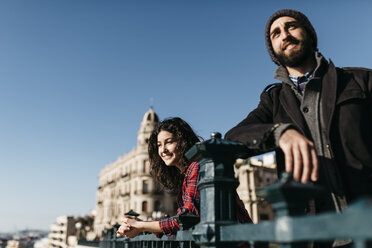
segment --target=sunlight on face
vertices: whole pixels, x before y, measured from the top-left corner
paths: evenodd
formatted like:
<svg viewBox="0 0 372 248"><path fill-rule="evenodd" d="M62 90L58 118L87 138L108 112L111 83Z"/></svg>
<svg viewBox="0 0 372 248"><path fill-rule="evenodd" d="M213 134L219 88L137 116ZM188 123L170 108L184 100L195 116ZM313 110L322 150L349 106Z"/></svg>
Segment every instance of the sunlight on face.
<svg viewBox="0 0 372 248"><path fill-rule="evenodd" d="M158 133L157 139L158 153L159 155L167 166L175 166L178 168L180 168L179 162L182 155L177 151L177 146L178 144L173 134L167 131L162 131Z"/></svg>

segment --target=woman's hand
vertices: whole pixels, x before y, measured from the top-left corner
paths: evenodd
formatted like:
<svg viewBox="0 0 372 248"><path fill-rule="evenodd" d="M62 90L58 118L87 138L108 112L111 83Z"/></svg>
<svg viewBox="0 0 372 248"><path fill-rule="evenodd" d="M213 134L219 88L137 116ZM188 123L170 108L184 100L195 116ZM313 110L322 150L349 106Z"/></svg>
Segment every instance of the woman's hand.
<svg viewBox="0 0 372 248"><path fill-rule="evenodd" d="M118 230L117 233L117 237L124 237L133 238L140 234L142 231L143 233L141 226L142 220L139 219L133 216L125 215L124 216L121 221L121 225Z"/></svg>

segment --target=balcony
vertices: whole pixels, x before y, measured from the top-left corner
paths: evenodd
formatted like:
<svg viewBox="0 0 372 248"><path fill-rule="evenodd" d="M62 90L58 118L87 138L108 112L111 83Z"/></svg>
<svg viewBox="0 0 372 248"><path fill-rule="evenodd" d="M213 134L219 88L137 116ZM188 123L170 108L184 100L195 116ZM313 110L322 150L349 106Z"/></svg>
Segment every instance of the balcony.
<svg viewBox="0 0 372 248"><path fill-rule="evenodd" d="M120 196L125 197L127 197L131 194L128 192L124 193L120 193Z"/></svg>

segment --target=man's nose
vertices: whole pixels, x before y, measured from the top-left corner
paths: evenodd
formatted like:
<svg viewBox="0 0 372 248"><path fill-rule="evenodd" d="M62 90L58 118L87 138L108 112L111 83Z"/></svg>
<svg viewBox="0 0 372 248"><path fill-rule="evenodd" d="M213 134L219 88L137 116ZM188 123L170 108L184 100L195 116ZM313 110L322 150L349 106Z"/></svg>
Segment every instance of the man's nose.
<svg viewBox="0 0 372 248"><path fill-rule="evenodd" d="M281 33L281 36L282 40L288 39L286 38L291 35L289 33L287 30L283 30Z"/></svg>

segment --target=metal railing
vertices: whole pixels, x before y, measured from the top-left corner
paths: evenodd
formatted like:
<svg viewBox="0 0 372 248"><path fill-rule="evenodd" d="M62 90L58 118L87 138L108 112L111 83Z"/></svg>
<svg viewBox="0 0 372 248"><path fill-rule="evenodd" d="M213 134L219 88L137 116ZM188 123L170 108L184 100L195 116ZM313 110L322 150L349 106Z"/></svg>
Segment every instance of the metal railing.
<svg viewBox="0 0 372 248"><path fill-rule="evenodd" d="M111 230L109 235L108 234L100 244L100 248L175 248L179 247L184 248L195 248L200 246L196 245L192 237L192 231L179 231L176 236L163 236L162 238L158 238L151 234L143 234L131 239L127 238L115 238L116 234L111 235ZM115 229L111 229L116 232L116 227Z"/></svg>
<svg viewBox="0 0 372 248"><path fill-rule="evenodd" d="M200 192L200 222L194 226L195 217L186 213L179 216L181 227L176 236L157 238L152 234L140 235L133 239L123 238L116 238L117 226L107 232L103 240L100 244L100 248L169 247L178 247L182 248L189 247L244 247L244 242L249 243L249 247L267 247L272 244L282 247L308 247L309 242L324 242L344 244L358 248L368 247L368 241L372 241L372 199L362 199L351 205L342 213L328 213L311 216L303 216L303 210L308 201L322 194L322 189L314 184L302 184L293 180L290 175L286 174L282 176L279 182L260 190L259 195L271 202L276 213L276 218L272 221L264 221L257 224L238 224L236 217L235 193L237 185L237 181L234 177L233 165L237 157L245 153L247 148L242 144L221 139L221 134L213 133L211 139L194 145L186 154L187 158L193 161L198 161L200 165L200 180L199 184Z"/></svg>
<svg viewBox="0 0 372 248"><path fill-rule="evenodd" d="M79 241L78 239L78 246L83 246L96 247L100 247L100 242L98 241L88 241L84 239L80 239Z"/></svg>

